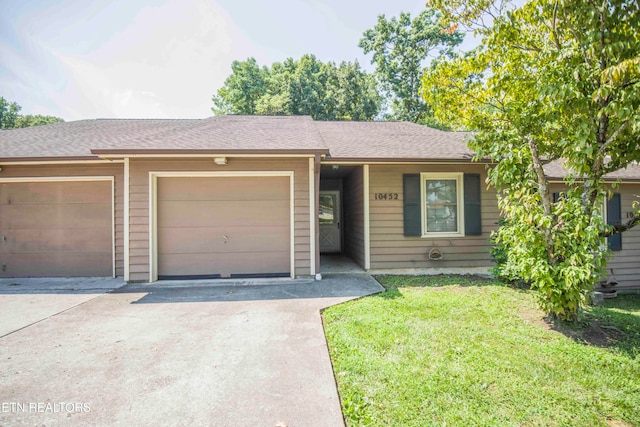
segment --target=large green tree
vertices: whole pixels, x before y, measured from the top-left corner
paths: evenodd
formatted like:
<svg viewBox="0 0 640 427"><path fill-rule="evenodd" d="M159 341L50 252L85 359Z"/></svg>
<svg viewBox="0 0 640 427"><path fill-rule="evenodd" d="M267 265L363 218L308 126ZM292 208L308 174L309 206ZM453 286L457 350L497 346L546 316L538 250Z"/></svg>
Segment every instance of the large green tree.
<svg viewBox="0 0 640 427"><path fill-rule="evenodd" d="M28 127L55 123L65 121L62 119L54 116L42 115L20 115L21 107L15 102L9 102L4 97L0 97L0 129L23 128Z"/></svg>
<svg viewBox="0 0 640 427"><path fill-rule="evenodd" d="M376 75L384 92L390 111L386 118L393 120L402 120L432 125L432 113L429 106L420 95L421 78L429 61L435 57L450 56L463 39L463 33L455 31L444 31L439 19L440 15L434 9L427 9L412 19L409 13L401 13L399 17L388 19L383 15L378 16L378 21L374 28L365 31L359 45L365 53L373 53L372 62L376 68Z"/></svg>
<svg viewBox="0 0 640 427"><path fill-rule="evenodd" d="M43 125L57 123L65 121L59 117L48 115L20 115L16 121L15 126L17 128L23 128Z"/></svg>
<svg viewBox="0 0 640 427"><path fill-rule="evenodd" d="M488 182L498 189L500 210L508 224L498 230L497 241L507 247L507 267L528 281L539 291L541 307L562 319L573 319L603 272L609 254L603 237L628 230L640 221L637 210L624 224L609 227L602 218L600 207L610 194L611 186L604 180L607 174L623 169L640 160L640 10L636 0L531 0L519 5L510 5L503 1L478 0L460 1L430 0L428 4L441 10L449 25L462 24L475 30L482 38L481 46L474 52L441 62L423 80L424 97L433 107L437 118L451 125L477 131L470 145L480 158L489 158L496 163L488 172ZM566 169L564 197L554 199L544 167L551 162L560 162Z"/></svg>
<svg viewBox="0 0 640 427"><path fill-rule="evenodd" d="M298 60L289 58L281 63L273 63L271 67L260 67L253 57L241 62L235 61L232 66L232 73L213 97L214 106L211 110L216 114L281 115L309 115L318 120L371 120L379 113L381 101L374 77L361 69L358 63L344 62L337 65L332 62L321 62L313 55L304 55Z"/></svg>
<svg viewBox="0 0 640 427"><path fill-rule="evenodd" d="M20 112L21 108L16 102L10 102L3 97L0 97L0 129L7 129L14 128Z"/></svg>

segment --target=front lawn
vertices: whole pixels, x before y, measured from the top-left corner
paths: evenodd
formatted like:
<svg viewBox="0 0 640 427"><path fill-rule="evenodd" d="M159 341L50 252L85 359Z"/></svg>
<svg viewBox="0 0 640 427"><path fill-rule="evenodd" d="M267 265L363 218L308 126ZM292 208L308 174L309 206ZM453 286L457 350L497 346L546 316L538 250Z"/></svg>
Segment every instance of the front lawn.
<svg viewBox="0 0 640 427"><path fill-rule="evenodd" d="M424 277L380 276L379 280L387 292L329 308L323 313L326 332L347 426L629 426L640 425L640 295L626 295L607 301L605 308L588 309L578 325L555 324L544 320L543 313L536 309L532 292L509 287L494 281L476 278L449 276Z"/></svg>

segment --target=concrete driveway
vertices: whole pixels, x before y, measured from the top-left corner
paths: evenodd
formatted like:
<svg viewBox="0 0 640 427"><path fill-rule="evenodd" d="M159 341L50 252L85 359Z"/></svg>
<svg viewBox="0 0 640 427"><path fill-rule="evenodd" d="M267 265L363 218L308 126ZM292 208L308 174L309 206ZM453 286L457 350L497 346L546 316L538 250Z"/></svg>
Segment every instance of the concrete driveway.
<svg viewBox="0 0 640 427"><path fill-rule="evenodd" d="M56 284L18 279L16 283L0 280L0 425L205 425L228 426L344 426L319 312L324 307L380 291L381 287L368 275L339 275L319 281L170 282L148 285L127 285L105 294L122 283L117 281L89 282L60 281Z"/></svg>

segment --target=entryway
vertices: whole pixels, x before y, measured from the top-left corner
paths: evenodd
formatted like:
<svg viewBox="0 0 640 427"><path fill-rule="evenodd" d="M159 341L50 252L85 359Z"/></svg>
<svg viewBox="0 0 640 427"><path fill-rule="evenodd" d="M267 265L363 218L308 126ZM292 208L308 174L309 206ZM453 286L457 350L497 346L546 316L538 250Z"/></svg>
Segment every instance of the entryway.
<svg viewBox="0 0 640 427"><path fill-rule="evenodd" d="M332 191L320 191L319 200L319 227L320 249L320 253L339 253L342 251L341 224L341 191L330 190Z"/></svg>
<svg viewBox="0 0 640 427"><path fill-rule="evenodd" d="M363 272L365 259L364 216L365 204L364 185L365 181L363 167L358 165L322 165L320 175L319 214L320 273L324 274L333 273Z"/></svg>
<svg viewBox="0 0 640 427"><path fill-rule="evenodd" d="M365 270L349 257L341 254L322 254L320 261L320 268L323 275L340 274L358 274L365 273Z"/></svg>

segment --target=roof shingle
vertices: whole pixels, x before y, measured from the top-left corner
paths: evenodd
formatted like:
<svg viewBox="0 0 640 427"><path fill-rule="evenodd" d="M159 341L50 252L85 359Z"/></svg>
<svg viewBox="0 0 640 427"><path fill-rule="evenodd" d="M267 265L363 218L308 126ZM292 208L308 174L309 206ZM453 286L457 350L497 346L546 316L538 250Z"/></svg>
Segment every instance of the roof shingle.
<svg viewBox="0 0 640 427"><path fill-rule="evenodd" d="M314 121L308 116L252 116L230 115L199 119L103 119L66 122L21 129L0 130L0 160L80 158L98 158L93 152L162 151L167 153L212 151L231 152L245 151L286 153L305 151L329 154L333 160L359 161L471 161L473 153L466 144L471 134L466 132L447 132L408 122L384 122ZM611 179L640 180L640 166L635 165L606 177ZM564 177L567 172L560 162L555 162L544 167L550 178Z"/></svg>

